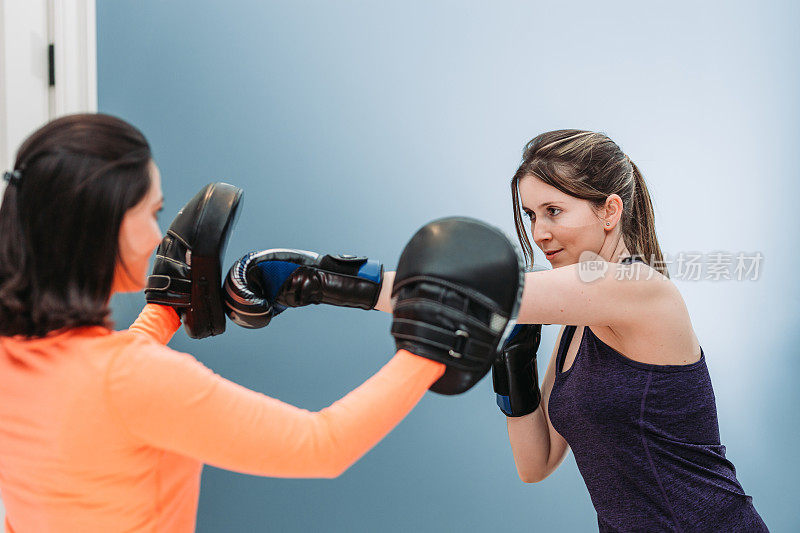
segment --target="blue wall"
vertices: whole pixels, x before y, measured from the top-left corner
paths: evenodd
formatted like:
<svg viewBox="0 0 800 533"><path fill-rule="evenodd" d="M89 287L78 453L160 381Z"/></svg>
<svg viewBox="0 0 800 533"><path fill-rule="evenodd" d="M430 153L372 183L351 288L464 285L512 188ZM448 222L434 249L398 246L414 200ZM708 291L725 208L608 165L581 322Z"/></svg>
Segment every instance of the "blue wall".
<svg viewBox="0 0 800 533"><path fill-rule="evenodd" d="M797 159L800 131L798 5L794 3L584 2L559 5L537 2L309 2L102 0L98 2L99 109L131 120L149 136L162 172L166 197L164 223L203 183L223 179L246 189L244 209L228 249L228 261L253 248L288 247L380 257L392 269L408 237L429 218L461 213L488 220L513 234L508 183L527 139L546 130L570 127L604 130L638 163L651 187L662 248L671 256L682 251L761 252L765 257L759 281L678 281L707 357L716 390L722 438L743 485L769 526L777 531L797 530L800 463L797 458L800 286L796 276L799 186ZM205 468L197 531L386 531L525 530L584 531L596 528L595 513L572 456L545 482L527 486L517 479L505 429L487 378L464 396L449 398L428 394L399 428L339 479L298 481L259 478ZM310 410L327 406L377 370L393 353L388 314L317 308L285 313L264 331L244 331L231 324L223 337L194 342L179 332L171 346L194 354L222 376ZM144 297L133 294L113 301L118 327L127 326L142 307ZM558 329L550 326L539 353L542 373Z"/></svg>

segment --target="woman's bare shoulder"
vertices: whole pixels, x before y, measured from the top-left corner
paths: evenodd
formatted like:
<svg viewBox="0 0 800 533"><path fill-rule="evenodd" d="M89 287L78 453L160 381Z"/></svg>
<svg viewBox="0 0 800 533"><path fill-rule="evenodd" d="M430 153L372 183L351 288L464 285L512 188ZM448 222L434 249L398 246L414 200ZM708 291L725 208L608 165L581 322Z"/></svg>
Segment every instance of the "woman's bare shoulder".
<svg viewBox="0 0 800 533"><path fill-rule="evenodd" d="M658 365L677 365L694 363L700 359L700 346L692 325L687 306L680 292L671 280L663 280L670 286L668 290L660 292L659 297L651 302L651 308L624 325L590 327L597 337L620 354L639 362Z"/></svg>

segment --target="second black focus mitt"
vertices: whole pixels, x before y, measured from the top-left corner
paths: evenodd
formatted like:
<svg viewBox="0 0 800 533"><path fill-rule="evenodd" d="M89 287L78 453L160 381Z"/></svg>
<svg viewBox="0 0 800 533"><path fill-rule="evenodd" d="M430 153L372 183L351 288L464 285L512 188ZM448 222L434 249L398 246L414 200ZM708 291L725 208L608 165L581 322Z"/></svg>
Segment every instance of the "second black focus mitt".
<svg viewBox="0 0 800 533"><path fill-rule="evenodd" d="M403 251L399 261L393 287L393 321L391 331L398 348L445 364L447 368L443 376L432 385L430 391L450 395L466 391L486 375L515 324L524 281L524 266L515 246L501 231L478 220L460 217L438 219L422 227L412 238Z"/></svg>

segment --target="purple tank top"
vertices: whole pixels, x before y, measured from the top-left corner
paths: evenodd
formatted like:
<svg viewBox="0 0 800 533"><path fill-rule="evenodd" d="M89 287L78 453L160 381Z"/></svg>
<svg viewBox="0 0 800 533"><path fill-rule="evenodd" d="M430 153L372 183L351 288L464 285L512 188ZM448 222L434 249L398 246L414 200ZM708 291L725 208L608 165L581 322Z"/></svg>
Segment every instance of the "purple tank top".
<svg viewBox="0 0 800 533"><path fill-rule="evenodd" d="M598 516L600 532L660 531L690 532L757 532L769 531L736 478L734 465L725 457L725 447L721 445L714 394L703 351L698 362L686 365L651 365L629 359L608 346L586 326L574 363L566 372L562 372L567 349L577 327L567 325L557 352L555 381L550 396L548 413L553 426L571 447Z"/></svg>

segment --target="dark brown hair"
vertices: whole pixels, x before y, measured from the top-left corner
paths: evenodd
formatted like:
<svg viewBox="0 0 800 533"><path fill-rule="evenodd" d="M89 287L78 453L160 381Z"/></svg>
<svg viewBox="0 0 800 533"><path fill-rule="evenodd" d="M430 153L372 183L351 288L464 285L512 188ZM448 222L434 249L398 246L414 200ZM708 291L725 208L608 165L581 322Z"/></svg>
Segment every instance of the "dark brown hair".
<svg viewBox="0 0 800 533"><path fill-rule="evenodd" d="M621 219L621 231L626 246L631 254L639 257L664 276L669 277L655 231L654 213L649 193L642 174L630 158L605 134L580 130L558 130L541 134L527 143L523 152L522 162L511 180L512 197L516 230L527 262L532 262L533 250L526 232L521 211L518 184L521 179L530 176L538 178L547 184L571 196L589 201L596 211L603 208L608 197L613 194L619 195L623 203L623 213Z"/></svg>
<svg viewBox="0 0 800 533"><path fill-rule="evenodd" d="M116 266L119 260L119 231L125 212L144 198L151 184L150 168L151 152L148 143L140 131L121 119L104 114L80 114L59 118L45 125L26 139L19 149L14 167L20 174L19 182L7 184L0 209L0 335L39 337L60 329L94 325L110 326L108 305Z"/></svg>

